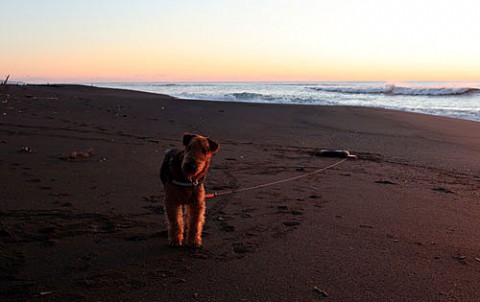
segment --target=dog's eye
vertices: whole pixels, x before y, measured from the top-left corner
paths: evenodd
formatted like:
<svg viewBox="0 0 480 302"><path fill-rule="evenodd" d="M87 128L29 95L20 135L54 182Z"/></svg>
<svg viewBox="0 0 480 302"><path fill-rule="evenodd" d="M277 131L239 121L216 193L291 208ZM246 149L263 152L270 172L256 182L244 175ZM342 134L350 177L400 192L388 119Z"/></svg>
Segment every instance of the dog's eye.
<svg viewBox="0 0 480 302"><path fill-rule="evenodd" d="M202 150L201 150L204 155L208 154L207 153L207 149L206 148L202 148Z"/></svg>

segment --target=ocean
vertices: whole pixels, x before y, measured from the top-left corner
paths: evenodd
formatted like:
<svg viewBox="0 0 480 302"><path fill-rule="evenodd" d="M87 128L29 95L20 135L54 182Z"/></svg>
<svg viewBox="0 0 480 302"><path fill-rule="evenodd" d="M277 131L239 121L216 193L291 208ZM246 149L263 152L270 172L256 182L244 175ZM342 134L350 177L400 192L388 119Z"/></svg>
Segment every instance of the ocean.
<svg viewBox="0 0 480 302"><path fill-rule="evenodd" d="M434 82L414 82L400 83L378 82L288 82L284 83L270 82L220 82L194 83L190 82L182 83L149 82L142 83L87 83L99 87L118 88L165 94L184 99L193 99L219 101L282 104L333 106L359 106L383 108L470 120L480 121L480 83Z"/></svg>

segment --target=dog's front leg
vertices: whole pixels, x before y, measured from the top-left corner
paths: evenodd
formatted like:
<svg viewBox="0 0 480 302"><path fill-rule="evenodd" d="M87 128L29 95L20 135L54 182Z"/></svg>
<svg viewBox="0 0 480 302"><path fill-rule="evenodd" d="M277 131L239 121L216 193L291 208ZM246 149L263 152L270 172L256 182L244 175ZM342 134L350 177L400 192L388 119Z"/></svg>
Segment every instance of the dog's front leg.
<svg viewBox="0 0 480 302"><path fill-rule="evenodd" d="M201 247L202 243L202 234L205 218L205 210L206 212L205 199L204 198L195 201L187 206L187 216L189 220L188 222L187 237L187 245L197 248Z"/></svg>
<svg viewBox="0 0 480 302"><path fill-rule="evenodd" d="M183 206L180 204L170 204L165 206L168 225L169 245L172 246L181 246L182 244L184 231L183 214Z"/></svg>

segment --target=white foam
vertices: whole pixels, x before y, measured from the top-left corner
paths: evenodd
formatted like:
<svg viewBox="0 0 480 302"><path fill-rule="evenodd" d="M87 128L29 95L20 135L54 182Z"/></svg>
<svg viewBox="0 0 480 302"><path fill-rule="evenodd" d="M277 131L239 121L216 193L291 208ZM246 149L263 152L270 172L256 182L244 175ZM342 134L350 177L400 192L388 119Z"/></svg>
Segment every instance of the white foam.
<svg viewBox="0 0 480 302"><path fill-rule="evenodd" d="M422 86L416 87L397 86L394 84L385 84L383 87L379 86L339 86L333 86L311 87L315 90L338 93L357 94L387 94L400 95L423 96L436 96L459 95L474 92L478 92L480 88L470 87L420 87Z"/></svg>
<svg viewBox="0 0 480 302"><path fill-rule="evenodd" d="M437 96L458 95L476 91L478 91L478 88L462 87L437 87L439 88L423 87L414 88L410 87L393 87L390 93L398 95L409 95L416 96L414 95Z"/></svg>

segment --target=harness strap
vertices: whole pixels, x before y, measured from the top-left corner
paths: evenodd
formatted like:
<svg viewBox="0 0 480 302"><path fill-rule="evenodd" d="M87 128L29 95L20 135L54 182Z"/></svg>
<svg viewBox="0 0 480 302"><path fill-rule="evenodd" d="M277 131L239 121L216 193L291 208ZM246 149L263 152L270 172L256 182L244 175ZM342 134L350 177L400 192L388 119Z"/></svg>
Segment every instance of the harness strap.
<svg viewBox="0 0 480 302"><path fill-rule="evenodd" d="M171 183L174 185L182 187L192 187L194 188L203 184L203 179L201 180L189 182L182 182L174 180L171 180Z"/></svg>

